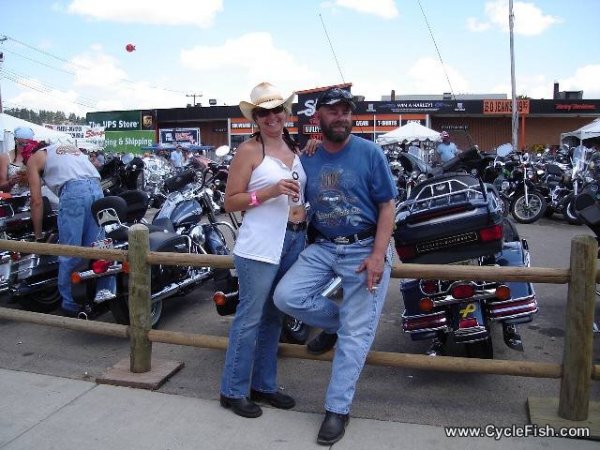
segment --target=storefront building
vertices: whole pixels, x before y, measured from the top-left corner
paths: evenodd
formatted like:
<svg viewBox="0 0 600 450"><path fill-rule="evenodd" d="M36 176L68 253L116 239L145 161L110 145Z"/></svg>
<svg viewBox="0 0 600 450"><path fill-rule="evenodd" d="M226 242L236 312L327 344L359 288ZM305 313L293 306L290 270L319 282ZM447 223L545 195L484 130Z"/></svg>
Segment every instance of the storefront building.
<svg viewBox="0 0 600 450"><path fill-rule="evenodd" d="M458 147L463 149L476 144L483 150L490 150L512 140L512 101L507 99L482 99L465 101L445 100L358 101L353 120L353 133L373 141L379 136L411 121L416 121L437 131L448 131ZM119 151L137 151L141 147L156 143L187 142L217 147L221 145L236 147L257 130L254 124L245 119L237 106L227 106L189 107L185 108L87 113L87 120L90 126L105 127L107 148ZM600 116L600 100L560 100L522 99L518 101L519 121L519 146L531 149L541 146L560 144L560 133L579 128ZM298 103L293 105L293 112L288 121L287 128L302 144L310 137L320 137L320 129L314 118L315 104L321 89L298 92Z"/></svg>

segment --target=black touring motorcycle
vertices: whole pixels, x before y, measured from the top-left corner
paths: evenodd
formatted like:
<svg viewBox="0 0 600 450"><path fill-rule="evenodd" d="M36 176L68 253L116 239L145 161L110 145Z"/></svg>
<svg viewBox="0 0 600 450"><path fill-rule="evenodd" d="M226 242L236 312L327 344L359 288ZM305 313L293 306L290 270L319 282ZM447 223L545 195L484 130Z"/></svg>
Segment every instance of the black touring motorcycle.
<svg viewBox="0 0 600 450"><path fill-rule="evenodd" d="M166 181L169 196L150 224L143 219L148 207L149 199L145 192L137 190L126 191L117 196L110 196L97 200L92 206L92 212L97 222L105 231L106 239L99 240L94 246L101 248L128 249L128 229L133 224L142 222L150 229L149 241L150 251L207 254L230 254L221 227L229 225L216 220L211 195L196 178L194 170L189 170ZM117 323L129 324L128 301L128 279L126 267L121 262L97 260L89 263L89 267L73 274L73 298L82 306L82 317L95 316L110 309ZM216 287L222 288L234 298L238 291L230 292L229 287L238 289L230 270L202 267L153 265L151 271L151 326L156 327L162 315L163 299L184 295L209 279L215 279ZM58 266L56 257L49 257L49 261L29 266L26 271L22 271L14 290L15 296L34 298L38 290L56 285ZM117 276L117 289L115 298L95 298L95 280L106 276ZM59 300L53 305L37 305L32 309L50 311L58 307Z"/></svg>
<svg viewBox="0 0 600 450"><path fill-rule="evenodd" d="M527 242L520 238L513 224L502 216L501 201L494 187L471 175L462 173L448 173L435 176L417 185L406 201L399 205L396 217L395 244L400 259L406 263L439 264L467 264L479 266L530 266ZM493 358L493 345L490 329L494 322L501 323L505 345L516 350L524 349L515 325L531 321L538 309L533 286L526 282L495 282L464 280L444 280L422 278L403 281L400 286L405 308L402 318L403 329L414 340L431 340L433 344L427 353L433 356L446 353L448 336L457 344L464 345L468 356L482 358Z"/></svg>

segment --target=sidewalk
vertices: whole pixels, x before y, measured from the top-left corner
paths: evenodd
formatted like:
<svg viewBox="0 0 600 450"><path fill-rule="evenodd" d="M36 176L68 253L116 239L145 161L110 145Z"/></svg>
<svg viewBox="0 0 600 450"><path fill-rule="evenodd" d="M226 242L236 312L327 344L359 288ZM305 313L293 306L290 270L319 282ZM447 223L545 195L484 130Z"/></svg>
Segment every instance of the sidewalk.
<svg viewBox="0 0 600 450"><path fill-rule="evenodd" d="M0 369L0 449L120 450L231 449L257 450L286 449L299 450L328 448L316 444L316 435L323 415L289 411L283 411L264 406L264 415L257 419L244 419L220 407L216 393L213 401L135 389L96 384L92 382ZM344 438L332 447L336 449L454 449L458 450L507 448L516 449L598 449L598 442L584 440L549 438L504 438L498 441L491 438L446 438L443 427L388 422L352 417Z"/></svg>

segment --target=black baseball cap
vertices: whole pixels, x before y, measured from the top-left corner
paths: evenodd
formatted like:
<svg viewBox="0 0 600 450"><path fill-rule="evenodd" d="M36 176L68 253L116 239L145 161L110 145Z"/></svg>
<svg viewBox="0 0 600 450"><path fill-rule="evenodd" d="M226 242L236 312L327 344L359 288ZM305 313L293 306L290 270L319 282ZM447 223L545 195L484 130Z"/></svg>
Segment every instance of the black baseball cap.
<svg viewBox="0 0 600 450"><path fill-rule="evenodd" d="M344 102L350 105L351 110L354 111L356 108L353 95L347 90L336 87L327 90L321 94L317 101L316 106L317 111L321 107L327 105L334 105L340 102Z"/></svg>

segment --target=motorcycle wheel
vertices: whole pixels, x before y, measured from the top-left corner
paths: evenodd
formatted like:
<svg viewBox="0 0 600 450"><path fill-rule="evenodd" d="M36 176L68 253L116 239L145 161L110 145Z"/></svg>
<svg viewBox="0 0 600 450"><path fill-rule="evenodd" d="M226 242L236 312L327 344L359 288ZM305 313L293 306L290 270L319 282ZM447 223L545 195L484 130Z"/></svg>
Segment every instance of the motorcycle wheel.
<svg viewBox="0 0 600 450"><path fill-rule="evenodd" d="M476 342L466 344L466 352L468 357L472 358L489 359L493 359L493 345L491 335L489 335L488 339Z"/></svg>
<svg viewBox="0 0 600 450"><path fill-rule="evenodd" d="M129 325L130 323L128 304L125 296L118 296L118 297L110 301L109 306L116 323L124 325ZM162 300L152 303L150 313L150 322L151 328L156 328L158 325L162 316L163 305Z"/></svg>
<svg viewBox="0 0 600 450"><path fill-rule="evenodd" d="M516 221L520 223L527 224L532 223L538 220L543 216L546 209L547 203L544 197L539 192L531 191L528 195L528 200L529 206L526 205L524 192L513 200L511 207L511 213Z"/></svg>
<svg viewBox="0 0 600 450"><path fill-rule="evenodd" d="M287 315L284 316L282 331L280 338L280 342L288 343L293 344L304 345L309 337L310 327L301 321Z"/></svg>
<svg viewBox="0 0 600 450"><path fill-rule="evenodd" d="M47 313L56 310L61 304L61 296L57 287L50 287L36 293L35 296L17 297L16 301L23 309L34 312Z"/></svg>
<svg viewBox="0 0 600 450"><path fill-rule="evenodd" d="M572 196L567 205L564 209L563 214L563 216L568 223L570 224L577 225L581 225L581 221L577 215L575 210L574 201L574 197Z"/></svg>

